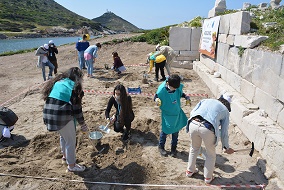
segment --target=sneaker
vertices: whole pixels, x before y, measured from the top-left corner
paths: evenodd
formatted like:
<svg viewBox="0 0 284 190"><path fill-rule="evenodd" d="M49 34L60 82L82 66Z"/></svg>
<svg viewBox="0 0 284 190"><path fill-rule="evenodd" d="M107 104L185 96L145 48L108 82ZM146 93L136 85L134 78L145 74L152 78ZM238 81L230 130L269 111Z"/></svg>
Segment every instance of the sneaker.
<svg viewBox="0 0 284 190"><path fill-rule="evenodd" d="M48 78L48 80L53 78L54 77L49 75Z"/></svg>
<svg viewBox="0 0 284 190"><path fill-rule="evenodd" d="M207 184L209 184L214 180L214 176L210 177L212 178L204 178L204 182Z"/></svg>
<svg viewBox="0 0 284 190"><path fill-rule="evenodd" d="M74 164L76 165L72 168L68 167L70 166L67 167L69 172L81 172L85 171L86 167L84 166L78 165L80 164Z"/></svg>
<svg viewBox="0 0 284 190"><path fill-rule="evenodd" d="M191 172L188 170L186 170L186 175L187 177L191 177L195 174L198 173L198 169L196 168L195 172Z"/></svg>
<svg viewBox="0 0 284 190"><path fill-rule="evenodd" d="M161 155L162 156L166 156L167 153L165 149L159 146L158 149Z"/></svg>
<svg viewBox="0 0 284 190"><path fill-rule="evenodd" d="M160 81L165 81L166 79L167 78L164 78L160 79Z"/></svg>

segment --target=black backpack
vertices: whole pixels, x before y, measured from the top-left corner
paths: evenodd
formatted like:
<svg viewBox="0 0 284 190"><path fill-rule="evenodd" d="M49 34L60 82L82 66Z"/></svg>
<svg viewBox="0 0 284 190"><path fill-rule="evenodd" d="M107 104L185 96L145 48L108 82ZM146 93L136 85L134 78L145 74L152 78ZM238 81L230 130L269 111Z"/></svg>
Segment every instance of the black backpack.
<svg viewBox="0 0 284 190"><path fill-rule="evenodd" d="M1 123L0 121L0 124L8 126L12 126L17 122L18 118L18 116L10 109L9 108L0 106L0 116L1 120L5 123Z"/></svg>

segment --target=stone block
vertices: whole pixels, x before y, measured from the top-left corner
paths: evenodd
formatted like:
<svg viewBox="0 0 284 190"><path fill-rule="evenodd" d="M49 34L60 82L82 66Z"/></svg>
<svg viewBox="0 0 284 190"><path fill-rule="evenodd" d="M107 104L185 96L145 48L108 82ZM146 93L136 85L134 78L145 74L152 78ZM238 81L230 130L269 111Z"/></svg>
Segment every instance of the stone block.
<svg viewBox="0 0 284 190"><path fill-rule="evenodd" d="M226 82L233 88L237 91L240 92L241 90L241 84L242 78L240 76L233 72L229 70L227 72L227 78Z"/></svg>
<svg viewBox="0 0 284 190"><path fill-rule="evenodd" d="M241 58L238 52L239 50L239 49L235 47L231 47L230 49L229 47L228 55L228 59L226 67L227 68L233 72L239 75L240 73L240 64Z"/></svg>
<svg viewBox="0 0 284 190"><path fill-rule="evenodd" d="M246 34L250 32L250 26L251 18L249 12L243 11L239 11L241 12L238 12L230 14L230 21L229 34L239 35Z"/></svg>
<svg viewBox="0 0 284 190"><path fill-rule="evenodd" d="M228 35L229 34L230 24L231 14L225 14L227 15L222 15L220 18L219 30L219 34L224 34Z"/></svg>
<svg viewBox="0 0 284 190"><path fill-rule="evenodd" d="M228 35L227 37L227 41L226 39L227 44L229 44L231 46L235 45L234 44L235 39L235 35Z"/></svg>
<svg viewBox="0 0 284 190"><path fill-rule="evenodd" d="M232 109L230 116L231 117L233 122L237 124L237 126L241 126L243 125L243 121L242 121L244 116L248 114L246 113L250 110L244 106L241 102L236 100L239 97L233 97L234 99L231 104L231 111ZM246 132L248 131L244 131L242 132ZM242 128L241 129L242 131Z"/></svg>
<svg viewBox="0 0 284 190"><path fill-rule="evenodd" d="M192 62L186 61L174 61L171 65L171 67L178 68L180 68L191 69L189 70L193 69L193 65Z"/></svg>
<svg viewBox="0 0 284 190"><path fill-rule="evenodd" d="M200 61L210 69L210 71L212 71L216 68L216 64L215 61L205 55L201 54L200 57Z"/></svg>
<svg viewBox="0 0 284 190"><path fill-rule="evenodd" d="M217 55L216 62L219 63L219 64L224 66L226 67L228 59L228 54L230 46L227 44L222 43L218 43L217 52L216 57Z"/></svg>
<svg viewBox="0 0 284 190"><path fill-rule="evenodd" d="M169 31L169 45L175 50L190 50L191 46L191 28L185 27L184 28L178 27L171 27Z"/></svg>
<svg viewBox="0 0 284 190"><path fill-rule="evenodd" d="M241 58L240 65L240 73L239 73L242 78L252 83L252 73L254 69L254 59L255 57L257 62L259 60L255 54L257 54L257 51L250 49L246 49L243 54Z"/></svg>
<svg viewBox="0 0 284 190"><path fill-rule="evenodd" d="M252 102L255 95L256 87L256 86L244 79L242 79L241 84L241 89L240 93L247 99L248 99L248 101Z"/></svg>
<svg viewBox="0 0 284 190"><path fill-rule="evenodd" d="M199 57L200 55L199 51L197 50L195 51L180 51L180 56L190 56Z"/></svg>
<svg viewBox="0 0 284 190"><path fill-rule="evenodd" d="M235 35L235 38L234 45L237 46L245 48L253 48L259 45L260 43L268 38L267 36L260 36L244 35Z"/></svg>
<svg viewBox="0 0 284 190"><path fill-rule="evenodd" d="M283 106L279 100L274 97L273 96L258 88L256 88L255 95L253 99L253 102L261 108L259 109L263 109L273 121L276 121L280 112L283 108Z"/></svg>
<svg viewBox="0 0 284 190"><path fill-rule="evenodd" d="M253 62L254 66L252 72L252 83L261 89L270 94L276 97L279 85L280 74L281 68L282 56L273 53L262 51L253 50L256 52L251 55L252 57L251 61Z"/></svg>
<svg viewBox="0 0 284 190"><path fill-rule="evenodd" d="M218 37L218 42L225 43L227 43L227 34L219 34Z"/></svg>
<svg viewBox="0 0 284 190"><path fill-rule="evenodd" d="M197 51L199 50L199 46L201 37L201 34L202 32L200 27L196 28L191 28L191 39L190 50L193 51Z"/></svg>

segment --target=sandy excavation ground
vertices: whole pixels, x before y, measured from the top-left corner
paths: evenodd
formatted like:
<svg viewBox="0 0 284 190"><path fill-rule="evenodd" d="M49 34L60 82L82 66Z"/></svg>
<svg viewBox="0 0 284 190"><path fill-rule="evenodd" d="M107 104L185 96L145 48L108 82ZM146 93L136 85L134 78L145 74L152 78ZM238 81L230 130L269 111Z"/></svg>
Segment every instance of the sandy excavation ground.
<svg viewBox="0 0 284 190"><path fill-rule="evenodd" d="M153 81L154 71L150 74L148 84L142 84L143 72L149 68L137 65L146 63L146 55L153 50L155 46L144 43L123 42L115 45L103 45L95 67L95 78L91 79L84 76L84 90L94 90L86 92L83 101L83 109L86 122L92 131L98 130L98 126L106 124L104 113L108 99L116 84L121 83L128 87L135 88L139 87L143 90L141 95L132 95L135 117L132 124L131 139L126 143L121 142L121 134L111 132L104 135L96 151L89 140L77 131L77 162L87 166L87 171L78 174L66 173L66 167L61 162L61 157L59 145L59 135L55 132L47 132L42 120L42 110L44 102L41 97L39 88L43 81L41 71L35 67L37 58L33 53L28 53L4 57L0 57L1 68L0 73L0 103L8 106L18 115L19 119L15 126L14 135L14 140L9 140L0 144L0 189L96 189L113 189L117 190L124 189L209 189L203 182L203 170L204 160L198 159L197 163L200 172L193 178L187 178L185 174L190 144L190 139L184 127L180 132L176 159L170 156L161 157L157 150L158 139L160 130L160 110L153 102L153 96L160 82ZM222 153L220 142L217 148L218 153L214 175L217 176L212 185L223 185L228 184L228 188L237 184L250 185L268 184L268 189L275 189L275 185L265 179L257 164L257 158L261 156L255 151L253 157L248 156L249 152L242 152L229 155ZM206 95L213 97L209 89L194 71L180 68L172 68L172 72L183 76L184 92L191 95L193 106ZM77 66L76 52L73 44L59 47L58 61L59 65L59 71L64 71L73 66ZM231 122L230 127L230 145L235 149L250 148L251 144L236 126ZM127 68L126 72L120 77L113 75L112 71L104 69L104 64L112 64L111 52L117 51ZM115 38L123 38L127 35L116 35L90 41L92 45L97 42L110 41ZM182 100L182 107L188 117L192 107L184 105L186 100ZM166 149L170 150L170 137L167 137ZM169 186L148 186L152 184ZM137 186L128 184L145 184ZM218 187L209 186L214 189ZM251 185L247 189L252 189Z"/></svg>

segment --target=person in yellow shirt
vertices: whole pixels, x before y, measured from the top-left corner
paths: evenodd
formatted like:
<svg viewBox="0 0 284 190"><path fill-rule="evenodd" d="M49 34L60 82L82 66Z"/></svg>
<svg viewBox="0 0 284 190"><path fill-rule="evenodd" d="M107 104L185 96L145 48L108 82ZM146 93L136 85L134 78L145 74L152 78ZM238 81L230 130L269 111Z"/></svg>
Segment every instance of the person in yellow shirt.
<svg viewBox="0 0 284 190"><path fill-rule="evenodd" d="M165 81L166 79L164 71L164 68L166 64L166 57L162 54L157 56L155 51L155 53L150 54L149 57L149 65L150 65L148 73L150 73L151 72L153 67L155 66L155 76L154 80L157 81L159 81L159 71L160 69L160 73L162 78L160 81Z"/></svg>

